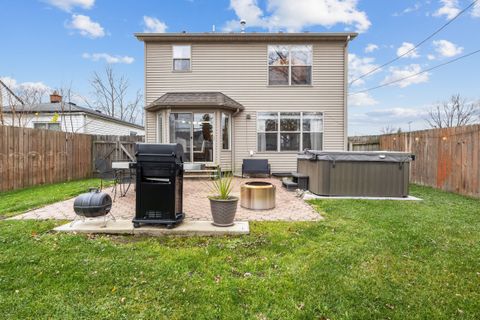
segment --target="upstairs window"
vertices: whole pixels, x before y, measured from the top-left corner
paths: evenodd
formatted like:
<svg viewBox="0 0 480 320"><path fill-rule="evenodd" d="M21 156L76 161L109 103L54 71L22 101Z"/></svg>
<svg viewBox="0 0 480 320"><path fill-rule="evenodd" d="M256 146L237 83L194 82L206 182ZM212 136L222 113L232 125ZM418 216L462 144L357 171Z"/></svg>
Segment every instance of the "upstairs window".
<svg viewBox="0 0 480 320"><path fill-rule="evenodd" d="M173 48L173 70L176 71L190 71L191 69L191 46L189 45L174 45Z"/></svg>
<svg viewBox="0 0 480 320"><path fill-rule="evenodd" d="M312 79L312 45L268 45L268 63L269 85L311 85Z"/></svg>

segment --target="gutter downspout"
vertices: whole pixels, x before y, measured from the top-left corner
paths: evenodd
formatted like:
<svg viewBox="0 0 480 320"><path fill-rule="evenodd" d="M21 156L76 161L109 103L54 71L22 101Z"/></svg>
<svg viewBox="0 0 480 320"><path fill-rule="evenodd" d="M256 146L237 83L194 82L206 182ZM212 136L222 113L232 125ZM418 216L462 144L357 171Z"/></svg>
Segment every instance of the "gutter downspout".
<svg viewBox="0 0 480 320"><path fill-rule="evenodd" d="M235 112L232 113L231 130L231 135L230 139L231 147L231 170L233 175L235 174L236 164L236 153L234 139L236 139L234 133L235 132L234 117L240 113L241 112L240 108L237 108Z"/></svg>
<svg viewBox="0 0 480 320"><path fill-rule="evenodd" d="M239 113L241 112L240 108L235 109L237 110L232 114L232 117L234 117Z"/></svg>
<svg viewBox="0 0 480 320"><path fill-rule="evenodd" d="M348 35L346 41L344 49L344 148L343 146L344 151L346 151L348 146L348 46L350 39L351 41L351 37L352 36Z"/></svg>

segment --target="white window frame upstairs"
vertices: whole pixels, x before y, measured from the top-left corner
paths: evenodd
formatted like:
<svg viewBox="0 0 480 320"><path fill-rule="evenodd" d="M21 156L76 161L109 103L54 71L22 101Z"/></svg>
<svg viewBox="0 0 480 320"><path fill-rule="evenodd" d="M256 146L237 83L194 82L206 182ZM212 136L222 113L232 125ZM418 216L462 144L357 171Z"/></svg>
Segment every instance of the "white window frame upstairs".
<svg viewBox="0 0 480 320"><path fill-rule="evenodd" d="M192 70L192 45L190 44L175 44L171 46L172 58L171 62L172 72L176 72L180 73L185 72L191 72ZM189 47L189 59L188 57L189 63L189 69L185 70L176 70L175 67L175 60L178 59L185 59L186 61L186 58L175 58L174 49L176 47Z"/></svg>
<svg viewBox="0 0 480 320"><path fill-rule="evenodd" d="M314 56L314 46L310 43L304 43L286 44L277 43L273 44L267 44L266 62L267 70L267 86L272 87L309 87L313 86L314 70L314 62L313 64ZM312 60L310 65L305 65L311 67L310 78L310 84L292 84L291 80L292 76L291 48L296 46L307 46L311 47ZM269 46L283 46L288 47L288 84L270 84L270 76L269 53Z"/></svg>

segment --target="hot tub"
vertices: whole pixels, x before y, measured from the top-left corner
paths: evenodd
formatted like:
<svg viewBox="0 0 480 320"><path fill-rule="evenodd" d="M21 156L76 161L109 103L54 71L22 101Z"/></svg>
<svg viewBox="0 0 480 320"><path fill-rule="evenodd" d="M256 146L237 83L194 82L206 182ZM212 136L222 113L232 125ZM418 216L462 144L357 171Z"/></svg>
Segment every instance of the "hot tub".
<svg viewBox="0 0 480 320"><path fill-rule="evenodd" d="M302 174L309 175L309 191L317 195L336 196L358 196L381 197L407 197L409 189L409 164L414 158L413 154L400 152L383 152L379 151L369 152L331 152L308 150L298 155L297 171Z"/></svg>

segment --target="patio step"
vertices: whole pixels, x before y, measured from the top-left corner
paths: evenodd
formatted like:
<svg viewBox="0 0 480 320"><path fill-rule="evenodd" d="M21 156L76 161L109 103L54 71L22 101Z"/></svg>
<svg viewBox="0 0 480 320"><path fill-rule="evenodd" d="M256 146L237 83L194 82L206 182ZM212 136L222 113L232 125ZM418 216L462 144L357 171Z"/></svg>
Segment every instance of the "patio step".
<svg viewBox="0 0 480 320"><path fill-rule="evenodd" d="M184 175L184 178L189 178L187 179L194 178L203 178L203 179L207 178L212 179L216 177L215 175Z"/></svg>
<svg viewBox="0 0 480 320"><path fill-rule="evenodd" d="M214 178L216 175L217 170L213 169L206 169L202 170L185 170L184 174L184 178Z"/></svg>
<svg viewBox="0 0 480 320"><path fill-rule="evenodd" d="M282 184L287 190L292 191L298 189L298 183L297 183L293 181L289 178L283 178L282 180Z"/></svg>

